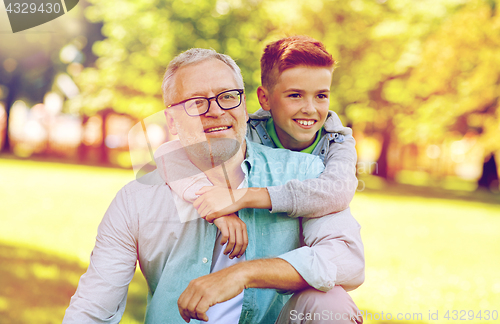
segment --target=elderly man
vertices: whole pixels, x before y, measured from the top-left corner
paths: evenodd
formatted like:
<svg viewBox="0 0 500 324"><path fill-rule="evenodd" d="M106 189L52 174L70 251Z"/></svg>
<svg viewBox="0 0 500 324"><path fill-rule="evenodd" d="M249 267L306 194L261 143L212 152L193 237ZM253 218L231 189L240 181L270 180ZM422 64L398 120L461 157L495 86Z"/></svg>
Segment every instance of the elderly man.
<svg viewBox="0 0 500 324"><path fill-rule="evenodd" d="M228 259L217 242L217 229L196 215L194 207L174 194L165 183L158 172L154 171L144 177L141 182L134 181L125 186L116 196L101 222L88 270L82 277L62 323L118 323L124 311L128 285L133 276L137 259L148 283L149 293L145 323L177 323L193 319L218 323L273 323L279 317L281 323L296 323L310 319L344 323L360 321L356 307L341 285L351 289L360 285L364 275L364 259L358 224L348 212L306 221L262 210L240 210L239 217L247 225L249 242L244 258ZM315 177L322 171L323 165L317 157L284 150L276 150L245 141L247 114L240 70L231 58L211 50L193 49L179 55L169 64L164 81L164 97L170 107L165 111L170 132L178 136L191 162L203 171L214 185L226 185L228 180L233 188L266 186L292 179L302 180ZM187 103L198 105L202 110L188 115ZM225 162L212 168L205 166L215 161ZM278 292L298 292L291 298ZM306 245L301 246L300 228ZM189 102L194 97L203 98ZM193 219L185 223L181 219Z"/></svg>

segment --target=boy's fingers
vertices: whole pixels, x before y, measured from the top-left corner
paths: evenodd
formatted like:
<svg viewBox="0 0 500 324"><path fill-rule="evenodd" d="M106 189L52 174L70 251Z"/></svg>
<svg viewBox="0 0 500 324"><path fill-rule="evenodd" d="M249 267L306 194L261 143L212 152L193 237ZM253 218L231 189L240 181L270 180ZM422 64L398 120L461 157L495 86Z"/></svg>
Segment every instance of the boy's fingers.
<svg viewBox="0 0 500 324"><path fill-rule="evenodd" d="M224 251L225 256L226 255L230 253L233 249L235 245L236 241L236 232L234 228L234 226L229 226L229 237L227 245Z"/></svg>
<svg viewBox="0 0 500 324"><path fill-rule="evenodd" d="M204 208L205 210L204 206L200 206L197 208L196 209L198 213L202 218L206 217L205 213L204 212Z"/></svg>
<svg viewBox="0 0 500 324"><path fill-rule="evenodd" d="M242 247L238 256L237 256L238 258L242 256L245 252L248 245L248 234L246 229L246 225L242 227L243 247L242 245Z"/></svg>
<svg viewBox="0 0 500 324"><path fill-rule="evenodd" d="M206 220L210 222L213 222L214 220L223 216L226 216L224 215L219 212L213 212L206 215Z"/></svg>
<svg viewBox="0 0 500 324"><path fill-rule="evenodd" d="M204 186L206 187L202 187L199 191L195 192L196 195L201 195L209 191L215 187L211 186Z"/></svg>
<svg viewBox="0 0 500 324"><path fill-rule="evenodd" d="M198 197L198 199L197 197L193 203L193 207L196 209L198 209L201 204L203 201L204 200L200 197Z"/></svg>
<svg viewBox="0 0 500 324"><path fill-rule="evenodd" d="M205 219L210 222L216 219L217 218L213 217L214 213L210 213L212 214L208 214Z"/></svg>
<svg viewBox="0 0 500 324"><path fill-rule="evenodd" d="M235 241L234 247L231 252L228 256L232 259L233 258L239 253L243 242L242 241L241 233L238 228L235 231L235 237L234 241Z"/></svg>
<svg viewBox="0 0 500 324"><path fill-rule="evenodd" d="M216 225L219 229L221 232L221 245L224 245L227 241L229 237L229 231L226 223L222 223L224 224L219 227L220 224L216 224Z"/></svg>
<svg viewBox="0 0 500 324"><path fill-rule="evenodd" d="M236 242L234 248L232 252L229 256L231 258L233 258L239 255L240 254L244 244L244 239L243 234L241 228L241 226L239 226L235 233L236 234L235 239Z"/></svg>

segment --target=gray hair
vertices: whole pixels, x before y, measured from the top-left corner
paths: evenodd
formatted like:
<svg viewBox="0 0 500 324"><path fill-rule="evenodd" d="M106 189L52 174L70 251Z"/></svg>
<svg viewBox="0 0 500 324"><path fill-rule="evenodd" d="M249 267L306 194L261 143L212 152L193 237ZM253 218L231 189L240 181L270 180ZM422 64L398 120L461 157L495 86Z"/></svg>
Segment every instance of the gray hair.
<svg viewBox="0 0 500 324"><path fill-rule="evenodd" d="M195 64L210 59L217 59L229 66L234 73L236 82L239 88L244 89L244 83L240 68L230 56L218 53L212 49L192 48L176 56L169 64L164 75L162 85L162 89L164 105L167 106L174 95L176 90L174 88L174 74L182 67L191 64Z"/></svg>

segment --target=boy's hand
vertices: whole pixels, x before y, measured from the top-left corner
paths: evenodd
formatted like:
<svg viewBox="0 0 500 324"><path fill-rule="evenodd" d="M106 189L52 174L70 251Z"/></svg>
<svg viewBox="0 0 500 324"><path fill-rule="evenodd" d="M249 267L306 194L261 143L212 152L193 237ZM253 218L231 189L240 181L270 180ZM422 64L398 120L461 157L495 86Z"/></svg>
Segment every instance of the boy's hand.
<svg viewBox="0 0 500 324"><path fill-rule="evenodd" d="M193 205L197 210L201 217L211 223L217 218L234 213L245 207L243 199L249 188L238 189L234 190L223 187L213 186L207 186L195 193L200 196L194 201Z"/></svg>
<svg viewBox="0 0 500 324"><path fill-rule="evenodd" d="M247 232L246 225L236 214L231 214L215 219L213 223L216 225L221 232L221 245L224 245L227 241L227 245L224 251L225 255L229 254L229 258L232 259L235 257L241 257L244 253L248 245L248 237Z"/></svg>

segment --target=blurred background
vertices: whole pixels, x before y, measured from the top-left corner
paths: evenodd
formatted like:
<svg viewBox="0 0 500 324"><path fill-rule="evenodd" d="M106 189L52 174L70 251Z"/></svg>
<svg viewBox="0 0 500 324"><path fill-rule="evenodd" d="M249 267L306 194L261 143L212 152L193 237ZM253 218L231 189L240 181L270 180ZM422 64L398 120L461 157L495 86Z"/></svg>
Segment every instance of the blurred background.
<svg viewBox="0 0 500 324"><path fill-rule="evenodd" d="M500 309L500 193L498 177L500 156L500 1L496 0L266 0L125 0L118 2L87 0L54 21L13 35L4 5L0 5L0 323L60 323L80 277L85 272L99 222L118 189L137 176L128 147L143 141L145 132L153 148L170 138L163 124L154 118L163 108L160 87L164 69L173 56L192 47L209 47L233 57L241 68L246 85L247 107L252 113L259 108L255 91L260 83L260 57L265 44L285 36L305 34L322 41L339 63L333 79L330 109L338 113L344 124L352 128L357 142L359 188L350 208L362 227L366 258L366 282L351 294L369 323L405 322L409 323L454 322L498 322ZM139 271L130 286L126 313L122 323L143 323L147 288Z"/></svg>

